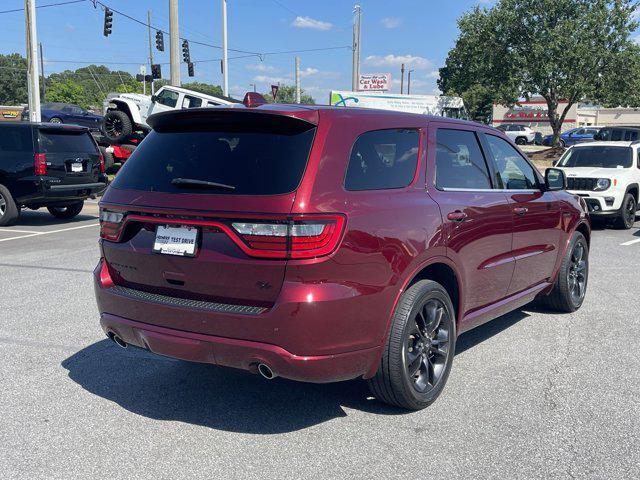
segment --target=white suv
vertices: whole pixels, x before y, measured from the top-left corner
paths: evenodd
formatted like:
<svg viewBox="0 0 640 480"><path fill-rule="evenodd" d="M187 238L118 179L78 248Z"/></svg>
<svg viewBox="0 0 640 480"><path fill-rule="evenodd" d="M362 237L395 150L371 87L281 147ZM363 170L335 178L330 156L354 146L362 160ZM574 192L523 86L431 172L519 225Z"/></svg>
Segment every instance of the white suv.
<svg viewBox="0 0 640 480"><path fill-rule="evenodd" d="M583 197L593 217L605 217L614 218L617 228L631 229L635 221L640 189L640 160L638 154L640 142L617 142L599 141L580 144L570 147L556 163L556 167L563 169L567 177L569 191Z"/></svg>
<svg viewBox="0 0 640 480"><path fill-rule="evenodd" d="M519 145L524 145L532 143L535 141L536 132L529 127L521 125L515 124L503 124L497 127L497 128L502 131L512 140Z"/></svg>

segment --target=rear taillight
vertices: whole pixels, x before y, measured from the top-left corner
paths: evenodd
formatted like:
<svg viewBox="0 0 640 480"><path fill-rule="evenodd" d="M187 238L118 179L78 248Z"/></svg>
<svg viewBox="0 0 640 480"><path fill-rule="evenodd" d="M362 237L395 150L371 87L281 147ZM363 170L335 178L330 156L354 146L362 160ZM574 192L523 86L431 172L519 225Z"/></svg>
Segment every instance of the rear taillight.
<svg viewBox="0 0 640 480"><path fill-rule="evenodd" d="M35 175L47 175L46 154L42 153L36 153L34 156L34 171Z"/></svg>
<svg viewBox="0 0 640 480"><path fill-rule="evenodd" d="M105 172L105 161L102 152L100 152L99 155L100 168L100 172L103 173Z"/></svg>
<svg viewBox="0 0 640 480"><path fill-rule="evenodd" d="M344 216L304 216L281 222L255 221L232 223L232 227L248 248L244 249L247 254L255 257L300 259L317 257L329 254L335 250L342 234L344 223Z"/></svg>
<svg viewBox="0 0 640 480"><path fill-rule="evenodd" d="M102 209L100 209L99 219L100 217L100 234L101 238L112 241L118 241L124 222L124 215L122 212L118 212Z"/></svg>

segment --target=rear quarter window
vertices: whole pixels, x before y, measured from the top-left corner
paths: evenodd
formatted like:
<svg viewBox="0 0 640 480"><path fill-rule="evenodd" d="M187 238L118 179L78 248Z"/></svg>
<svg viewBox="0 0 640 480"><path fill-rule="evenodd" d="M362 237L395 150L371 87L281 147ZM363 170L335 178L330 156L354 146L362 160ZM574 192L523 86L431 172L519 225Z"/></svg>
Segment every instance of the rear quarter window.
<svg viewBox="0 0 640 480"><path fill-rule="evenodd" d="M0 152L29 152L33 150L33 142L30 128L18 127L0 127Z"/></svg>
<svg viewBox="0 0 640 480"><path fill-rule="evenodd" d="M419 129L386 129L367 132L359 136L353 145L345 177L345 189L351 191L390 189L401 188L408 186L414 178L417 166L419 143Z"/></svg>

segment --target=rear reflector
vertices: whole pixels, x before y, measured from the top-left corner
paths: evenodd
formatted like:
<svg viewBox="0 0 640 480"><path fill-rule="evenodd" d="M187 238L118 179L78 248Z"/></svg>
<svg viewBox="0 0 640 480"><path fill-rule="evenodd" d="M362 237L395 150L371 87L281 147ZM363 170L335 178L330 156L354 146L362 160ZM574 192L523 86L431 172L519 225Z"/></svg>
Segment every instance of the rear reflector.
<svg viewBox="0 0 640 480"><path fill-rule="evenodd" d="M104 288L110 288L114 286L114 283L111 277L108 266L107 261L103 258L101 261L102 263L99 276L101 286Z"/></svg>
<svg viewBox="0 0 640 480"><path fill-rule="evenodd" d="M34 171L35 175L47 175L46 154L42 153L36 153L34 156Z"/></svg>
<svg viewBox="0 0 640 480"><path fill-rule="evenodd" d="M105 163L103 154L100 151L99 156L100 168L100 172L103 173L105 172Z"/></svg>

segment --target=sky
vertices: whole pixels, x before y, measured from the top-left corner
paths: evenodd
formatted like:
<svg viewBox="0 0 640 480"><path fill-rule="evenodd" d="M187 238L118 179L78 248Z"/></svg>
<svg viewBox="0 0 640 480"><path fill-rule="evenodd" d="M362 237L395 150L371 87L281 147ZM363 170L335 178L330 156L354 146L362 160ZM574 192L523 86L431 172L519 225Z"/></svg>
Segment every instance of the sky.
<svg viewBox="0 0 640 480"><path fill-rule="evenodd" d="M268 92L272 83L294 84L294 56L301 56L301 87L319 103L328 103L330 90L351 90L351 49L354 0L228 0L228 40L229 52L229 89L231 96L241 97L255 85L259 92ZM362 36L361 73L392 73L392 92L400 93L400 64L405 63L407 69L412 69L411 93L437 93L438 72L457 36L456 18L476 5L491 6L492 0L359 0L362 7ZM100 6L94 8L92 0L37 9L38 40L43 44L45 74L92 64L105 64L111 68L137 73L141 65L147 63L149 54L147 28L119 14L114 14L112 35L106 38L102 35L104 13ZM179 18L180 36L190 40L218 46L222 43L221 0L179 0ZM0 53L25 53L24 12L4 13L3 11L22 8L25 0L0 0ZM146 23L147 11L151 11L151 26L169 31L169 0L100 0L103 4ZM187 77L186 63L181 66L182 82L197 81L222 85L220 66L221 49L190 43L190 56L195 65L195 78ZM155 32L152 32L154 62L161 63L163 76L169 78L169 38L165 34L165 52L155 51ZM36 0L39 7L69 0ZM274 53L311 49L327 49L295 53Z"/></svg>

